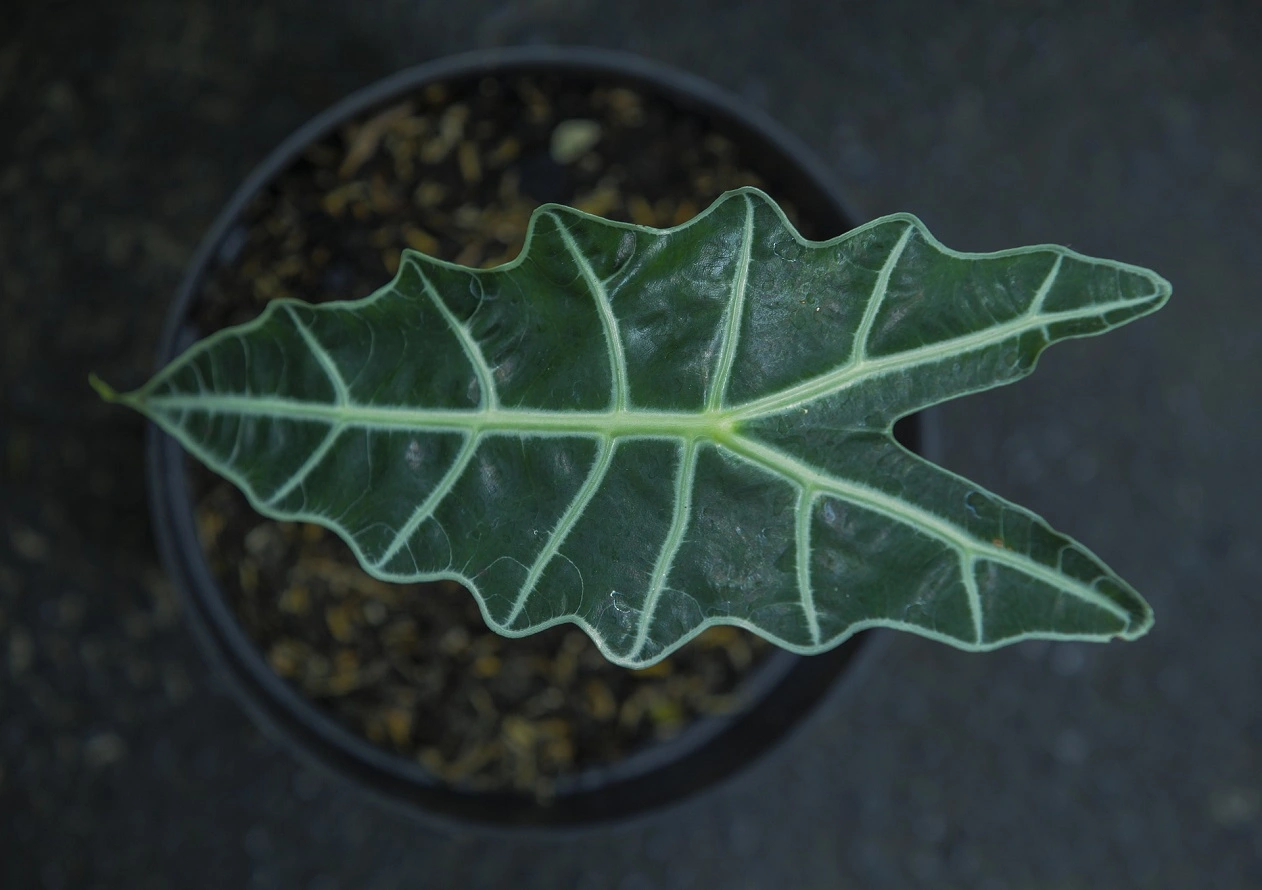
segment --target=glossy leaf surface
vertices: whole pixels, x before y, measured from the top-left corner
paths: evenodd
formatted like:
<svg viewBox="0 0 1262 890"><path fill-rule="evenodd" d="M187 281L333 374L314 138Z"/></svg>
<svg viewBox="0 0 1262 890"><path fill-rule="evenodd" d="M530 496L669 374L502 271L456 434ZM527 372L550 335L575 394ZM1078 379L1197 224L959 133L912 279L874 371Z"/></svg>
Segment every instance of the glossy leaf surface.
<svg viewBox="0 0 1262 890"><path fill-rule="evenodd" d="M520 636L566 620L583 625L610 659L632 667L651 664L711 623L737 623L797 652L820 652L865 626L893 626L974 650L1028 638L1133 639L1151 626L1151 611L1138 595L1088 551L1025 511L904 450L890 434L897 417L1028 375L1042 349L1055 340L1100 333L1155 310L1169 297L1169 284L1149 271L1045 245L984 255L950 252L911 215L887 216L828 242L804 242L766 195L743 189L726 195L695 220L669 231L610 222L554 205L536 211L522 256L506 266L477 271L407 252L395 281L364 301L317 306L278 301L255 321L198 343L135 393L116 397L146 414L210 467L235 482L265 515L321 523L345 537L369 572L386 580L457 578L473 591L490 626Z"/></svg>

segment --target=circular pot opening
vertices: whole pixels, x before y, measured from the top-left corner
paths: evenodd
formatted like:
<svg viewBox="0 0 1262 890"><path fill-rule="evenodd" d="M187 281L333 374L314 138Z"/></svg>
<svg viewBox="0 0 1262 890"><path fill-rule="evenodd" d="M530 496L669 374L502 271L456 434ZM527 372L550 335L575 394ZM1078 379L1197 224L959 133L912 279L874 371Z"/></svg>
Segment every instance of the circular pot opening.
<svg viewBox="0 0 1262 890"><path fill-rule="evenodd" d="M195 634L255 717L289 747L409 812L491 826L580 826L621 819L677 800L737 770L782 738L820 699L865 643L863 634L824 655L799 659L733 627L715 628L648 672L629 672L609 665L582 632L568 624L522 640L503 639L486 630L470 594L449 582L394 586L370 579L331 531L259 517L233 487L186 460L176 443L152 430L151 492L164 558L184 592ZM532 207L551 201L659 228L684 222L729 188L757 184L780 202L806 238L827 238L854 227L816 164L774 125L689 77L631 58L576 50L524 50L462 57L401 73L350 97L294 134L242 186L209 234L176 299L158 359L162 365L205 334L257 315L271 298L296 297L314 302L363 297L390 280L406 247L467 265L497 265L516 254ZM913 417L896 429L904 443L919 448L919 422Z"/></svg>

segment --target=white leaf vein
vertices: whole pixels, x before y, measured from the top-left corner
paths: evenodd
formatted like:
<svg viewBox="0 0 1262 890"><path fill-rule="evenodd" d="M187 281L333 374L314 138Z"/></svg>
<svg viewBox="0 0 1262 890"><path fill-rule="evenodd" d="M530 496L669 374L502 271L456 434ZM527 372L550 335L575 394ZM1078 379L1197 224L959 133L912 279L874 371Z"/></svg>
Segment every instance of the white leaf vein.
<svg viewBox="0 0 1262 890"><path fill-rule="evenodd" d="M467 327L454 316L418 263L415 268L427 297L442 316L457 339L463 351L470 362L479 385L481 407L493 410L498 407L499 401L491 369L480 347Z"/></svg>
<svg viewBox="0 0 1262 890"><path fill-rule="evenodd" d="M469 435L465 441L459 454L427 497L417 506L412 514L395 536L391 543L376 561L375 567L380 570L384 569L425 520L431 516L438 505L451 491L469 463L480 444L480 435Z"/></svg>
<svg viewBox="0 0 1262 890"><path fill-rule="evenodd" d="M482 397L474 410L356 403L332 353L291 305L279 303L330 382L336 400L317 402L251 393L219 391L221 372L214 349L207 356L210 386L193 358L183 357L168 368L171 375L190 362L197 392L145 396L153 409L166 409L175 416L151 416L209 465L222 466L186 429L189 414L211 414L211 430L221 414L237 414L237 434L224 473L247 489L234 464L247 417L326 423L329 430L301 465L258 506L275 509L328 457L347 428L459 434L464 437L450 466L397 530L381 554L365 564L379 576L399 575L386 569L405 547L419 573L411 538L455 488L486 436L589 437L597 442L593 463L530 565L504 626L517 622L547 569L558 557L568 559L561 549L604 483L621 440L658 439L678 443L671 518L649 576L631 648L619 656L632 664L643 660L658 609L689 527L700 448L717 445L795 488L797 496L794 521L796 582L812 645L819 647L822 635L811 575L813 506L820 496L837 498L907 526L955 551L973 628L973 646L986 645L977 567L980 561L1001 564L1127 621L1127 611L1098 590L1099 578L1089 583L1064 575L1026 555L974 536L945 516L871 486L830 473L741 432L742 425L878 379L993 346L1061 322L1091 318L1103 320L1114 310L1138 307L1157 295L1123 299L1048 313L1045 306L1067 256L1059 251L1021 316L957 337L873 358L877 321L890 293L899 262L919 227L909 222L881 265L843 364L807 380L733 407L726 401L741 341L755 231L754 203L748 194L725 312L713 337L719 348L702 411L687 412L643 410L632 406L627 357L610 293L564 220L556 212L544 212L593 300L607 348L611 377L610 403L605 411L551 411L501 406L493 371L469 325L458 321L418 262L413 262L425 294L454 334L470 363ZM329 522L346 533L362 560L359 542L343 526L344 511L335 518L307 516L304 509L285 514ZM375 331L370 324L370 354L375 345ZM242 339L247 369L252 355ZM902 625L891 617L876 623ZM460 566L460 574L477 567Z"/></svg>
<svg viewBox="0 0 1262 890"><path fill-rule="evenodd" d="M887 374L901 372L958 355L962 355L996 345L1023 334L1055 323L1103 316L1116 309L1132 308L1140 301L1124 299L1073 310L1065 310L1033 316L1028 314L963 335L877 358L866 358L858 362L850 362L830 371L774 393L733 407L731 416L738 421L746 421L768 416L859 385Z"/></svg>
<svg viewBox="0 0 1262 890"><path fill-rule="evenodd" d="M664 592L666 583L675 558L683 543L691 512L691 502L694 485L699 444L694 440L686 443L683 447L674 487L675 496L671 522L655 563L642 609L636 636L629 657L632 661L638 660L642 651L647 643L656 609Z"/></svg>
<svg viewBox="0 0 1262 890"><path fill-rule="evenodd" d="M284 303L286 312L309 349L324 371L334 391L337 404L345 406L351 403L348 388L342 375L331 355L304 322L299 318L291 305Z"/></svg>
<svg viewBox="0 0 1262 890"><path fill-rule="evenodd" d="M801 486L795 511L796 576L800 599L813 645L819 645L821 638L818 613L815 606L810 567L810 535L811 515L815 493L813 489Z"/></svg>
<svg viewBox="0 0 1262 890"><path fill-rule="evenodd" d="M754 209L752 201L747 194L744 199L745 213L739 248L737 253L728 306L722 322L723 328L722 343L713 380L706 400L706 410L713 411L720 409L724 403L738 348L749 274L754 234Z"/></svg>
<svg viewBox="0 0 1262 890"><path fill-rule="evenodd" d="M865 308L864 314L854 334L851 352L851 364L858 364L865 361L873 326L888 293L890 281L894 270L916 228L909 224L892 249L877 277Z"/></svg>
<svg viewBox="0 0 1262 890"><path fill-rule="evenodd" d="M995 544L980 541L946 518L906 500L898 498L867 485L840 477L815 468L791 455L745 436L737 435L725 443L734 453L766 471L792 480L801 486L811 488L868 509L938 540L969 559L982 559L1009 567L1124 619L1128 616L1122 608L1090 586L1063 575L1027 556Z"/></svg>
<svg viewBox="0 0 1262 890"><path fill-rule="evenodd" d="M618 323L605 285L597 276L589 260L583 253L573 236L564 223L555 213L548 213L548 218L552 221L573 261L576 265L597 307L609 353L612 387L610 406L615 412L629 408L629 379L625 354Z"/></svg>
<svg viewBox="0 0 1262 890"><path fill-rule="evenodd" d="M546 540L530 569L510 612L503 622L505 626L512 626L521 613L527 600L553 558L558 555L560 548L601 486L611 465L617 442L610 436L601 442L589 473Z"/></svg>
<svg viewBox="0 0 1262 890"><path fill-rule="evenodd" d="M339 423L333 423L329 428L322 440L298 469L269 496L264 502L267 506L275 506L308 477L315 467L319 465L332 448L343 431L345 426Z"/></svg>

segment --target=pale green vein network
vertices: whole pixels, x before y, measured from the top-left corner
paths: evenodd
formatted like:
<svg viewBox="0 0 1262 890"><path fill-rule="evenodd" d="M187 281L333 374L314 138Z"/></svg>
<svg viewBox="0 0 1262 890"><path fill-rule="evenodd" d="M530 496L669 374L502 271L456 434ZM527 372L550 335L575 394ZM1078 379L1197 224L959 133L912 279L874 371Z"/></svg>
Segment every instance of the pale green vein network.
<svg viewBox="0 0 1262 890"><path fill-rule="evenodd" d="M861 384L886 374L903 372L950 357L962 355L996 345L1033 330L1040 330L1058 322L1073 321L1098 317L1118 309L1133 308L1138 300L1120 300L1092 306L1088 309L1066 310L1034 316L1029 311L1011 320L976 332L875 359L867 358L850 362L836 369L768 396L735 406L731 410L731 420L742 422L772 415L785 409L797 407Z"/></svg>
<svg viewBox="0 0 1262 890"><path fill-rule="evenodd" d="M946 637L929 628L881 616L853 623L841 638L867 626L897 627L968 648L990 648L976 572L980 561L1005 566L1118 618L1127 628L1116 636L1133 637L1147 628L1134 626L1126 608L1085 583L1020 553L975 536L945 516L892 495L862 480L842 478L754 437L744 425L895 375L980 351L1056 325L1090 319L1111 329L1110 314L1122 309L1138 315L1162 305L1170 286L1148 270L1083 257L1065 248L1041 246L989 254L966 254L945 248L913 217L903 214L883 218L826 243L804 241L772 203L779 226L809 250L827 250L877 227L900 223L906 227L885 254L842 363L782 389L730 406L725 395L737 367L756 231L754 202L770 200L754 189L727 195L743 199L745 214L739 223L725 308L717 327L703 406L694 412L640 409L631 404L629 374L620 325L607 282L600 280L573 233L595 219L577 211L542 208L532 219L524 250L516 261L485 273L408 253L403 264L418 275L424 297L439 312L467 358L482 395L477 408L356 403L329 349L299 317L295 303L277 302L268 312L285 312L334 389L334 402L240 392L221 382L215 352L209 354L210 387L192 358L228 336L243 338L270 317L213 335L179 358L141 391L121 397L103 393L144 411L199 458L246 490L257 509L275 517L322 522L344 535L369 573L390 580L408 580L413 574L389 568L407 548L420 578L453 577L471 587L489 624L513 637L568 619L584 628L611 659L626 665L650 664L715 622L749 628L795 651L816 651L840 640L823 640L811 576L811 516L819 497L831 497L856 505L923 534L955 552L973 626L973 640ZM609 408L601 411L546 410L501 406L491 369L468 325L456 317L425 272L425 264L477 274L509 274L530 252L539 219L545 217L576 266L600 320L612 377ZM790 644L734 615L709 618L678 640L650 640L655 612L670 589L672 567L689 531L700 449L709 446L790 486L795 492L794 536L796 581L811 645ZM467 472L483 441L501 436L522 438L590 438L597 446L585 478L539 546L520 586L512 592L513 606L502 622L492 619L475 578L486 566L458 566L422 571L410 541ZM658 440L677 445L671 519L649 574L633 641L626 652L611 651L603 629L571 613L528 628L509 629L526 611L549 565L566 556L562 549L606 480L621 441ZM872 334L907 245L917 235L944 257L968 260L1048 252L1053 260L1022 315L982 329L875 358L867 355ZM333 451L342 433L351 429L461 435L459 452L430 492L417 504L380 554L366 555L338 518L278 508ZM291 474L263 499L251 492L235 465L214 457L186 428L190 414L218 414L327 424L328 431ZM1046 313L1044 305L1067 261L1142 274L1152 283L1154 292ZM169 380L187 364L196 379L196 391L153 394L161 378ZM697 218L674 229L660 230L602 221L602 225L664 237L706 221L718 203ZM1032 635L1059 639L1055 629ZM242 443L239 425L232 458ZM1080 632L1071 638L1103 638Z"/></svg>
<svg viewBox="0 0 1262 890"><path fill-rule="evenodd" d="M998 545L979 542L943 517L863 484L829 475L781 452L743 436L728 441L727 447L756 465L791 479L799 484L867 508L947 543L958 552L974 559L980 558L1016 569L1126 620L1126 611L1090 587L1057 572L1027 557Z"/></svg>
<svg viewBox="0 0 1262 890"><path fill-rule="evenodd" d="M625 435L659 432L664 436L717 435L719 430L804 405L886 374L903 372L950 357L990 347L1032 330L1060 322L1092 318L1135 305L1135 300L1121 300L1085 308L1032 316L1028 312L1009 321L973 333L883 357L853 362L773 394L722 410L690 413L630 409L596 412L490 408L469 410L451 409L420 409L408 406L333 404L231 394L208 396L152 396L147 403L155 407L327 421L365 429L416 429L426 431L502 431L539 434L582 433L593 435Z"/></svg>

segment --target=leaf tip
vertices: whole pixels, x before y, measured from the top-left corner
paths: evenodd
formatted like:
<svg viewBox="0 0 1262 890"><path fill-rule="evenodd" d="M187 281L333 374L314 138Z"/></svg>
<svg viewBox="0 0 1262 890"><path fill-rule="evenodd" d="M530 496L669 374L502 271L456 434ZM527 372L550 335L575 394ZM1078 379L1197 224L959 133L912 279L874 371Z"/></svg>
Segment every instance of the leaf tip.
<svg viewBox="0 0 1262 890"><path fill-rule="evenodd" d="M1145 608L1142 613L1132 619L1118 635L1122 640L1131 641L1144 637L1156 623L1151 608Z"/></svg>
<svg viewBox="0 0 1262 890"><path fill-rule="evenodd" d="M1154 288L1153 298L1156 304L1156 308L1160 308L1165 304L1172 294L1173 290L1173 286L1169 280L1152 270L1147 270Z"/></svg>

